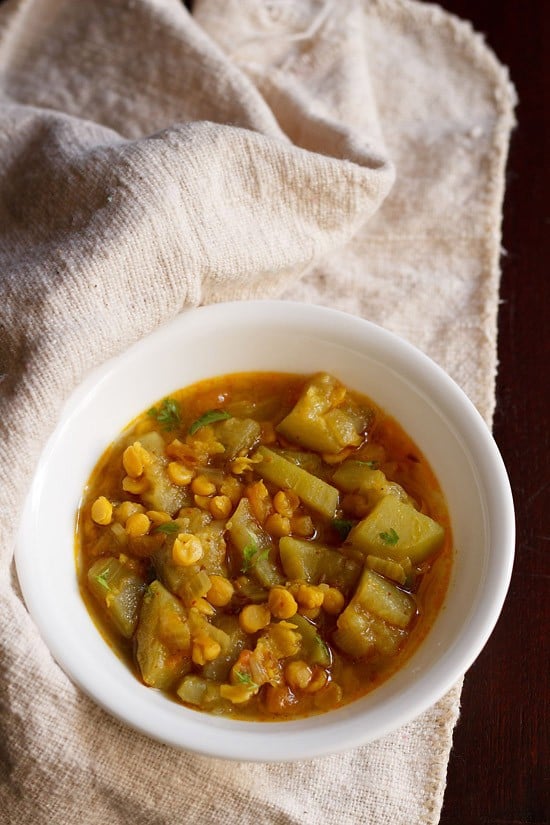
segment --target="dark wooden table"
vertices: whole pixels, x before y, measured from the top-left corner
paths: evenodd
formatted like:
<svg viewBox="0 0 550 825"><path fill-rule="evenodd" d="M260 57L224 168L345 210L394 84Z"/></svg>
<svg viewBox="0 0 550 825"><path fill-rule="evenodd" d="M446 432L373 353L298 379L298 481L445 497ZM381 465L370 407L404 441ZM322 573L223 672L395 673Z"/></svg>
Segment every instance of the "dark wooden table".
<svg viewBox="0 0 550 825"><path fill-rule="evenodd" d="M550 0L441 0L441 6L471 21L508 68L519 95L518 124L511 142L504 210L501 304L499 322L499 367L494 435L506 463L514 492L518 533L515 566L509 594L495 632L465 679L461 713L450 761L441 825L548 825L550 821L550 724L549 583L550 537L549 520L549 400L550 182L548 112L546 104L550 96Z"/></svg>

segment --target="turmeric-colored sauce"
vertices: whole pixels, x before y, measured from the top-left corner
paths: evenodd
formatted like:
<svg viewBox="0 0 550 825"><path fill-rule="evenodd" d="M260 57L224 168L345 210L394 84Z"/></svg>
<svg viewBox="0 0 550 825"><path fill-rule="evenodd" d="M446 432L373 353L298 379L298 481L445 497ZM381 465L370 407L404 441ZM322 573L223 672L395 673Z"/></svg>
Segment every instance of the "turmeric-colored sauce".
<svg viewBox="0 0 550 825"><path fill-rule="evenodd" d="M76 559L81 594L99 631L141 682L196 710L251 720L285 720L328 711L365 695L402 667L427 634L443 604L452 565L452 535L444 496L427 461L399 424L368 398L346 388L337 378L323 373L312 376L271 373L248 373L217 377L174 392L137 417L101 456L86 486L77 516Z"/></svg>

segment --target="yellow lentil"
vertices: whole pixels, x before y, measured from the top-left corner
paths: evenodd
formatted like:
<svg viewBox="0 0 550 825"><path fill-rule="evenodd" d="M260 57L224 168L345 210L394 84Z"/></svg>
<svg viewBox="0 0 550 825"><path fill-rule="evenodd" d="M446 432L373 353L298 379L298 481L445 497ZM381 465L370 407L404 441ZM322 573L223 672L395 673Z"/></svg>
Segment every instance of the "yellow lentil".
<svg viewBox="0 0 550 825"><path fill-rule="evenodd" d="M279 538L290 535L291 530L290 519L277 513L273 513L267 517L264 524L265 529L273 536Z"/></svg>
<svg viewBox="0 0 550 825"><path fill-rule="evenodd" d="M187 486L193 481L194 471L182 463L176 461L168 462L167 471L168 477L172 483L178 486Z"/></svg>
<svg viewBox="0 0 550 825"><path fill-rule="evenodd" d="M161 511L149 510L145 512L147 516L155 525L164 524L171 521L171 517L168 513Z"/></svg>
<svg viewBox="0 0 550 825"><path fill-rule="evenodd" d="M251 604L245 606L241 611L239 615L239 623L243 631L247 633L254 633L266 627L271 622L271 614L267 604Z"/></svg>
<svg viewBox="0 0 550 825"><path fill-rule="evenodd" d="M104 496L99 496L93 503L91 509L91 517L94 522L100 525L108 525L111 523L113 511L113 507L110 501Z"/></svg>
<svg viewBox="0 0 550 825"><path fill-rule="evenodd" d="M288 518L291 518L301 502L297 494L293 490L277 491L273 499L273 506L277 513Z"/></svg>
<svg viewBox="0 0 550 825"><path fill-rule="evenodd" d="M234 593L234 586L226 577L212 574L214 575L210 575L211 586L206 595L207 600L213 605L217 607L222 607L227 605L231 600Z"/></svg>
<svg viewBox="0 0 550 825"><path fill-rule="evenodd" d="M141 513L145 511L145 509L140 503L129 501L124 501L116 507L114 513L115 520L124 525L131 514L137 513Z"/></svg>
<svg viewBox="0 0 550 825"><path fill-rule="evenodd" d="M129 476L125 476L122 482L122 487L124 491L135 495L139 495L146 491L149 487L149 483L147 479L143 477L139 479L134 479Z"/></svg>
<svg viewBox="0 0 550 825"><path fill-rule="evenodd" d="M310 684L313 674L311 667L305 662L301 660L295 660L286 664L284 671L285 680L292 690L303 690Z"/></svg>
<svg viewBox="0 0 550 825"><path fill-rule="evenodd" d="M125 528L128 535L135 538L146 535L150 529L151 523L150 519L143 513L134 513L127 519Z"/></svg>
<svg viewBox="0 0 550 825"><path fill-rule="evenodd" d="M213 497L210 501L209 508L211 515L216 519L223 519L229 516L233 507L231 500L227 495L219 495Z"/></svg>
<svg viewBox="0 0 550 825"><path fill-rule="evenodd" d="M144 464L139 442L135 442L135 444L127 447L123 454L122 461L124 469L128 476L135 479L139 478L143 474L144 468Z"/></svg>
<svg viewBox="0 0 550 825"><path fill-rule="evenodd" d="M208 662L217 658L221 652L221 647L219 643L210 637L204 634L194 640L192 647L192 661L197 665L202 666Z"/></svg>
<svg viewBox="0 0 550 825"><path fill-rule="evenodd" d="M193 493L199 496L212 496L216 491L216 485L204 475L199 475L194 478L191 483L191 488Z"/></svg>
<svg viewBox="0 0 550 825"><path fill-rule="evenodd" d="M268 600L268 605L271 612L274 617L282 619L287 619L294 615L297 611L298 606L296 600L285 587L276 586L270 589Z"/></svg>
<svg viewBox="0 0 550 825"><path fill-rule="evenodd" d="M331 615L337 615L342 612L345 603L345 599L342 593L336 588L330 587L325 593L322 606L325 611Z"/></svg>
<svg viewBox="0 0 550 825"><path fill-rule="evenodd" d="M300 516L293 516L290 520L291 531L293 535L296 535L300 537L307 538L312 537L315 533L315 528L311 517L306 515Z"/></svg>
<svg viewBox="0 0 550 825"><path fill-rule="evenodd" d="M319 607L323 604L325 594L322 589L312 585L300 584L296 590L295 597L299 605L307 609L313 609Z"/></svg>
<svg viewBox="0 0 550 825"><path fill-rule="evenodd" d="M196 536L190 533L180 533L175 540L172 549L172 559L175 564L181 566L189 566L194 564L202 558L203 554L203 548L200 539Z"/></svg>
<svg viewBox="0 0 550 825"><path fill-rule="evenodd" d="M220 696L230 701L234 704L240 704L248 701L255 691L255 689L249 685L243 684L229 685L231 684L222 684L220 687Z"/></svg>

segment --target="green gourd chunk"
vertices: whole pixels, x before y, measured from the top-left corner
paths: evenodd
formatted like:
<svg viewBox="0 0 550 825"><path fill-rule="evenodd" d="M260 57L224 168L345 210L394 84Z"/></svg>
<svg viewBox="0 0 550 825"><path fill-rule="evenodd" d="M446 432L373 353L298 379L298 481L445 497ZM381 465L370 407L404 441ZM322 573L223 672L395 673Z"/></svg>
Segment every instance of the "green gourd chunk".
<svg viewBox="0 0 550 825"><path fill-rule="evenodd" d="M191 669L191 635L186 611L180 601L167 590L159 581L155 580L149 586L143 600L136 635L136 656L143 680L149 686L161 689L168 689Z"/></svg>
<svg viewBox="0 0 550 825"><path fill-rule="evenodd" d="M361 610L359 604L350 604L338 619L337 628L333 635L333 641L338 647L354 659L366 658L375 654L390 656L396 654L406 635L406 632L389 624L378 618Z"/></svg>
<svg viewBox="0 0 550 825"><path fill-rule="evenodd" d="M360 658L377 653L383 655L394 655L406 635L406 631L416 612L416 604L412 596L402 591L388 580L368 568L364 570L353 598L337 620L337 628L333 637L335 643L343 650L354 658Z"/></svg>
<svg viewBox="0 0 550 825"><path fill-rule="evenodd" d="M416 603L413 597L382 576L367 567L363 572L352 601L360 605L363 610L372 614L390 624L402 628L407 628L416 612Z"/></svg>
<svg viewBox="0 0 550 825"><path fill-rule="evenodd" d="M295 625L301 637L300 657L310 664L317 664L324 667L330 666L332 661L330 652L328 647L320 635L316 626L306 618L297 613L288 620L290 624Z"/></svg>
<svg viewBox="0 0 550 825"><path fill-rule="evenodd" d="M96 600L104 606L106 613L117 631L125 638L131 638L137 625L139 608L146 586L146 582L126 565L114 557L104 557L97 560L90 568L87 575L89 588Z"/></svg>
<svg viewBox="0 0 550 825"><path fill-rule="evenodd" d="M405 502L410 502L410 498L402 487L397 483L388 481L384 473L378 469L374 469L366 462L348 459L339 466L332 478L333 482L342 490L347 493L358 493L366 497L368 501L373 503L387 495L392 495Z"/></svg>
<svg viewBox="0 0 550 825"><path fill-rule="evenodd" d="M262 461L254 466L255 471L264 479L274 484L281 489L291 489L301 498L302 502L318 513L328 518L334 518L338 504L339 493L337 489L266 447L262 446L257 452L262 457Z"/></svg>
<svg viewBox="0 0 550 825"><path fill-rule="evenodd" d="M260 585L267 588L283 583L283 579L276 566L276 549L270 537L263 529L254 517L248 499L242 498L227 524L228 532L232 543L238 552L240 564L240 571L255 579Z"/></svg>
<svg viewBox="0 0 550 825"><path fill-rule="evenodd" d="M239 455L243 455L249 452L252 447L259 441L261 434L261 427L259 423L249 418L232 418L218 422L212 426L216 440L220 442L225 448L224 458L229 460Z"/></svg>
<svg viewBox="0 0 550 825"><path fill-rule="evenodd" d="M185 703L200 707L204 702L209 682L208 679L196 674L188 674L183 679L176 692L180 699Z"/></svg>
<svg viewBox="0 0 550 825"><path fill-rule="evenodd" d="M358 580L361 569L361 565L343 555L339 550L327 547L317 542L307 541L288 536L279 539L279 551L282 567L287 578L291 580L301 580L312 584L327 583L346 592L352 589Z"/></svg>
<svg viewBox="0 0 550 825"><path fill-rule="evenodd" d="M366 555L390 558L398 562L408 557L414 565L418 565L440 550L443 544L445 535L444 528L428 516L418 511L410 504L401 501L391 494L383 497L368 515L353 528L346 542Z"/></svg>
<svg viewBox="0 0 550 825"><path fill-rule="evenodd" d="M343 385L332 376L325 373L318 373L308 382L291 412L277 425L277 430L288 439L301 446L323 453L334 454L349 446L358 446L362 440L362 434L367 428L372 418L372 412L360 408L349 399Z"/></svg>

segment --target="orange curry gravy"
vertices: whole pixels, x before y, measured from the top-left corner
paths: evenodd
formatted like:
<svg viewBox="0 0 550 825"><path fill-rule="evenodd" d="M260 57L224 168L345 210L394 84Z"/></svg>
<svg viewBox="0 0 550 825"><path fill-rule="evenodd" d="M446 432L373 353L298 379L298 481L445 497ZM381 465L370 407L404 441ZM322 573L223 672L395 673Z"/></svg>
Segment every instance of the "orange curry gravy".
<svg viewBox="0 0 550 825"><path fill-rule="evenodd" d="M404 665L426 635L443 604L452 565L452 535L444 496L424 456L399 425L370 399L348 389L344 403L367 412L357 445L329 454L302 447L276 429L298 401L310 376L274 373L247 373L217 377L174 392L137 417L101 456L86 485L77 518L76 559L80 590L88 610L101 635L140 680L195 709L248 720L283 720L324 712L364 696ZM359 461L401 487L415 507L444 528L444 538L436 552L420 564L408 565L406 581L388 584L414 599L414 613L395 651L386 656L377 649L356 657L334 642L339 620L355 594L355 586L337 587L323 572L323 564L312 580L290 580L279 553L280 541L294 538L343 553L362 569L367 566L366 556L351 548L345 532L359 523L374 508L371 497L338 489L338 506L332 517L317 512L297 495L281 496L287 489L261 477L256 459L261 446L284 455L309 454L312 462L303 464L332 487L334 472L347 460ZM151 479L139 474L139 465L128 476L127 448L146 442L152 432L162 439L162 452L153 459L166 474L182 467L192 478L186 484L167 483L171 513L151 504ZM216 571L207 553L187 565L195 574L192 594L186 586L171 592L165 566L190 562L195 546L188 538L197 522L206 531L217 525ZM252 443L230 458L218 445L223 441L223 419L206 423L190 435L194 422L212 410L258 423ZM121 635L111 612L118 595L118 578L108 579L117 564L124 585L125 571L144 586L135 595L135 616L127 617L133 632ZM237 548L230 528L240 500L244 499L257 531L246 547ZM166 622L158 618L146 629L143 603L160 589L177 602ZM322 656L313 655L293 628L292 601L322 645ZM268 655L258 641L280 623L286 639L274 647L269 636ZM268 561L275 585L259 576L259 568ZM150 671L152 650L137 649L152 644L158 660ZM288 592L278 600L270 592L275 588ZM211 482L211 489L196 482L199 477ZM129 514L141 513L145 518L129 520ZM336 407L341 401L337 391L332 389ZM147 465L147 448L139 454Z"/></svg>

